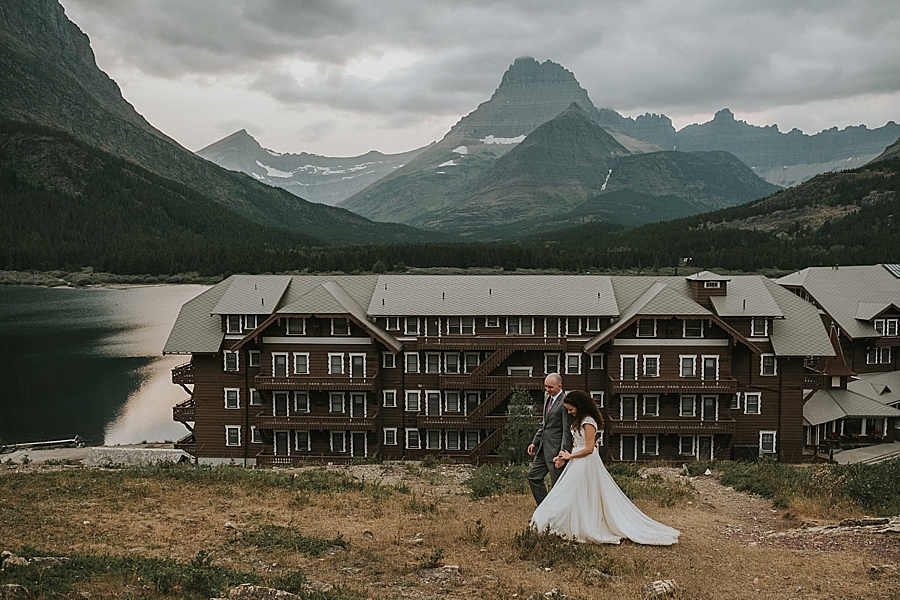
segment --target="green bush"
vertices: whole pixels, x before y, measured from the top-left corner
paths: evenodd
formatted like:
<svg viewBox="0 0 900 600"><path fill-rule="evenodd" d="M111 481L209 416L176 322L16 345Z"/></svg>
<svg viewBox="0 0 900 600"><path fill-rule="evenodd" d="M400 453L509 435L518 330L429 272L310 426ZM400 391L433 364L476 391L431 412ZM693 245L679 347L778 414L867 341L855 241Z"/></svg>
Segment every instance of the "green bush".
<svg viewBox="0 0 900 600"><path fill-rule="evenodd" d="M529 464L533 458L526 452L534 437L537 426L535 414L534 401L530 393L523 388L515 388L510 396L507 409L507 416L504 434L499 447L499 453L508 464Z"/></svg>
<svg viewBox="0 0 900 600"><path fill-rule="evenodd" d="M527 480L527 465L482 465L472 469L469 478L462 483L469 488L471 498L475 499L506 494L525 494L529 492Z"/></svg>

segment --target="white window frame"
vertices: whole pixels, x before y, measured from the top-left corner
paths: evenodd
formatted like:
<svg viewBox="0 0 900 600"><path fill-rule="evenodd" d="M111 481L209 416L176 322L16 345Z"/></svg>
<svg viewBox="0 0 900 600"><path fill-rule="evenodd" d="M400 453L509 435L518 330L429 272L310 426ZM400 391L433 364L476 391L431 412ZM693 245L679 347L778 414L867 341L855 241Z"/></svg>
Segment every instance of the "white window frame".
<svg viewBox="0 0 900 600"><path fill-rule="evenodd" d="M777 376L778 372L777 365L777 359L775 354L771 353L764 353L760 355L760 376ZM766 373L766 361L767 357L771 359L771 372Z"/></svg>
<svg viewBox="0 0 900 600"><path fill-rule="evenodd" d="M601 329L601 321L600 317L590 317L590 316L586 318L585 332L599 332Z"/></svg>
<svg viewBox="0 0 900 600"><path fill-rule="evenodd" d="M444 393L444 411L451 413L461 413L463 400L461 391L457 390L446 390ZM454 395L456 396L456 403L454 409L450 399Z"/></svg>
<svg viewBox="0 0 900 600"><path fill-rule="evenodd" d="M329 392L328 400L329 404L329 414L346 414L346 396L344 392L333 392ZM334 410L335 406L335 400L339 398L340 400L340 410Z"/></svg>
<svg viewBox="0 0 900 600"><path fill-rule="evenodd" d="M697 399L696 395L685 394L681 394L679 397L679 417L697 417L696 400ZM691 401L691 410L689 414L684 411L685 405L685 400L689 398Z"/></svg>
<svg viewBox="0 0 900 600"><path fill-rule="evenodd" d="M659 410L660 396L657 394L646 394L642 396L643 404L643 415L648 416L659 417ZM653 411L648 410L648 402L651 398L654 402L655 406Z"/></svg>
<svg viewBox="0 0 900 600"><path fill-rule="evenodd" d="M507 317L506 322L507 326L506 331L507 335L534 335L534 321L533 317ZM523 326L526 323L528 324L528 333L522 331L527 328ZM510 327L514 322L516 327ZM515 328L515 332L511 330Z"/></svg>
<svg viewBox="0 0 900 600"><path fill-rule="evenodd" d="M329 430L329 449L331 453L343 453L347 452L347 432L343 430ZM335 448L335 436L336 434L340 435L341 446L340 450Z"/></svg>
<svg viewBox="0 0 900 600"><path fill-rule="evenodd" d="M702 380L715 381L719 380L720 364L720 359L719 355L701 355L701 372L700 376ZM707 359L715 359L715 376L712 378L707 378L706 369L706 363Z"/></svg>
<svg viewBox="0 0 900 600"><path fill-rule="evenodd" d="M446 330L448 335L474 335L475 329L475 318L471 316L462 316L458 317L448 317ZM454 325L451 325L453 319L459 319Z"/></svg>
<svg viewBox="0 0 900 600"><path fill-rule="evenodd" d="M658 335L657 327L658 329L657 319L645 318L638 318L635 324L635 337L640 338L656 338ZM652 321L653 325L653 331L651 335L641 333L641 324L645 321Z"/></svg>
<svg viewBox="0 0 900 600"><path fill-rule="evenodd" d="M620 436L619 460L625 461L624 454L625 442L626 438L633 438L634 442L633 444L633 448L635 460L639 457L638 453L637 440L638 436L635 434L629 434Z"/></svg>
<svg viewBox="0 0 900 600"><path fill-rule="evenodd" d="M396 368L396 354L391 352L382 352L382 368Z"/></svg>
<svg viewBox="0 0 900 600"><path fill-rule="evenodd" d="M426 390L424 403L425 405L425 414L429 416L439 416L442 414L443 404L443 399L440 390ZM431 412L431 401L435 400L436 398L437 414Z"/></svg>
<svg viewBox="0 0 900 600"><path fill-rule="evenodd" d="M309 452L311 448L311 432L304 430L295 430L294 435L294 447L296 451L301 452ZM302 434L306 434L305 437L305 444L302 443L301 436Z"/></svg>
<svg viewBox="0 0 900 600"><path fill-rule="evenodd" d="M702 338L704 337L705 329L705 324L703 319L683 319L683 330L682 334L683 338L693 339ZM688 328L687 326L689 321L697 321L700 326L700 330L699 335L688 335Z"/></svg>
<svg viewBox="0 0 900 600"><path fill-rule="evenodd" d="M707 280L702 283L704 283L703 287L706 289L719 289L720 287L720 281L716 280Z"/></svg>
<svg viewBox="0 0 900 600"><path fill-rule="evenodd" d="M697 376L697 355L679 355L679 377L684 378L692 378ZM684 359L690 359L691 363L691 371L687 374L684 368Z"/></svg>
<svg viewBox="0 0 900 600"><path fill-rule="evenodd" d="M444 371L448 374L460 374L462 371L462 366L461 362L462 358L460 352L448 352L444 354ZM455 358L455 366L452 364Z"/></svg>
<svg viewBox="0 0 900 600"><path fill-rule="evenodd" d="M718 397L713 395L700 395L700 416L701 420L708 421L717 421L719 418L719 404ZM711 418L706 413L706 404L705 399L710 398L714 399L715 413Z"/></svg>
<svg viewBox="0 0 900 600"><path fill-rule="evenodd" d="M419 373L421 368L420 361L419 352L405 352L404 355L404 371L407 373ZM413 365L409 364L412 362L416 363Z"/></svg>
<svg viewBox="0 0 900 600"><path fill-rule="evenodd" d="M556 373L560 372L560 353L544 353L544 374ZM554 368L551 363L555 360L556 366Z"/></svg>
<svg viewBox="0 0 900 600"><path fill-rule="evenodd" d="M637 421L638 405L638 399L636 394L626 394L621 396L620 395L619 408L619 416L620 420ZM630 398L632 400L633 414L626 417L624 410L624 402L626 398Z"/></svg>
<svg viewBox="0 0 900 600"><path fill-rule="evenodd" d="M253 331L257 327L259 322L258 315L254 314L248 314L243 317L244 318L243 329L245 331Z"/></svg>
<svg viewBox="0 0 900 600"><path fill-rule="evenodd" d="M241 425L224 425L225 433L225 443L227 447L241 447ZM230 436L231 432L236 432L236 438L237 438L235 443L231 443Z"/></svg>
<svg viewBox="0 0 900 600"><path fill-rule="evenodd" d="M310 399L308 391L295 391L293 394L293 405L295 413L310 413ZM301 403L301 399L305 397L305 402Z"/></svg>
<svg viewBox="0 0 900 600"><path fill-rule="evenodd" d="M243 319L242 315L228 314L230 315L226 315L226 333L231 334L239 334L243 332ZM236 322L233 322L233 319L236 319Z"/></svg>
<svg viewBox="0 0 900 600"><path fill-rule="evenodd" d="M638 379L639 371L638 373L639 355L620 355L620 381L630 381ZM625 359L629 359L633 360L634 366L634 370L633 377L626 378L624 368Z"/></svg>
<svg viewBox="0 0 900 600"><path fill-rule="evenodd" d="M348 353L348 368L349 366L348 374L351 378L354 377L360 377L365 378L367 375L367 355L364 353ZM353 365L353 361L355 357L357 359L362 358L362 374L354 374Z"/></svg>
<svg viewBox="0 0 900 600"><path fill-rule="evenodd" d="M383 428L383 445L388 446L394 446L398 445L397 435L398 429L395 427L391 428Z"/></svg>
<svg viewBox="0 0 900 600"><path fill-rule="evenodd" d="M660 355L643 355L643 373L644 377L660 377ZM648 367L648 359L655 360L655 370L651 371Z"/></svg>
<svg viewBox="0 0 900 600"><path fill-rule="evenodd" d="M438 450L442 449L443 445L443 436L441 430L426 430L426 445L425 449L430 450Z"/></svg>
<svg viewBox="0 0 900 600"><path fill-rule="evenodd" d="M595 444L599 446L605 446L605 429L600 429L596 432L595 439Z"/></svg>
<svg viewBox="0 0 900 600"><path fill-rule="evenodd" d="M260 358L261 354L259 350L248 350L248 367L260 367Z"/></svg>
<svg viewBox="0 0 900 600"><path fill-rule="evenodd" d="M263 404L262 396L259 390L255 388L249 388L248 393L250 406L258 406Z"/></svg>
<svg viewBox="0 0 900 600"><path fill-rule="evenodd" d="M390 390L383 390L383 401L382 406L392 408L397 406L397 389L392 389Z"/></svg>
<svg viewBox="0 0 900 600"><path fill-rule="evenodd" d="M343 375L345 372L345 368L344 353L340 353L328 352L328 373L331 375ZM337 358L340 360L340 370L336 371L334 370L335 365L333 361Z"/></svg>
<svg viewBox="0 0 900 600"><path fill-rule="evenodd" d="M236 372L240 370L240 353L227 350L223 350L223 370L229 372ZM232 367L229 366L229 358L233 357L234 362L234 366Z"/></svg>
<svg viewBox="0 0 900 600"><path fill-rule="evenodd" d="M485 318L485 328L500 328L500 316L489 316Z"/></svg>
<svg viewBox="0 0 900 600"><path fill-rule="evenodd" d="M302 317L287 317L285 324L285 334L289 336L300 336L306 334L306 318ZM297 324L299 321L299 331L297 331L292 328L292 324Z"/></svg>
<svg viewBox="0 0 900 600"><path fill-rule="evenodd" d="M589 392L591 396L594 400L597 405L600 409L604 408L605 398L605 391L592 391Z"/></svg>
<svg viewBox="0 0 900 600"><path fill-rule="evenodd" d="M697 446L697 436L693 435L679 435L678 448L678 454L681 456L696 456L698 451ZM684 452L684 442L686 439L690 439L691 451L688 453Z"/></svg>
<svg viewBox="0 0 900 600"><path fill-rule="evenodd" d="M560 329L561 317L544 317L544 337L560 337ZM555 323L556 332L551 335L551 322Z"/></svg>
<svg viewBox="0 0 900 600"><path fill-rule="evenodd" d="M438 352L426 352L424 364L425 367L424 372L427 374L441 374L441 354Z"/></svg>
<svg viewBox="0 0 900 600"><path fill-rule="evenodd" d="M421 449L421 438L420 431L416 428L406 428L405 431L405 447L408 449ZM411 435L414 434L415 438L415 443L411 439Z"/></svg>
<svg viewBox="0 0 900 600"><path fill-rule="evenodd" d="M773 430L760 430L759 435L759 451L760 455L767 454L777 454L777 431ZM769 450L764 449L764 438L767 436L771 436L771 449Z"/></svg>
<svg viewBox="0 0 900 600"><path fill-rule="evenodd" d="M462 436L459 430L449 430L449 429L445 431L445 437L446 441L445 443L447 451L457 451L461 449L461 440Z"/></svg>
<svg viewBox="0 0 900 600"><path fill-rule="evenodd" d="M417 317L404 317L404 328L403 330L405 335L418 335L420 331L420 319ZM414 324L414 327L410 326Z"/></svg>
<svg viewBox="0 0 900 600"><path fill-rule="evenodd" d="M761 392L744 392L744 414L751 415L761 415ZM756 408L755 412L750 412L750 403L747 398L754 397L756 398Z"/></svg>
<svg viewBox="0 0 900 600"><path fill-rule="evenodd" d="M891 361L891 347L871 347L866 353L866 364L889 364Z"/></svg>
<svg viewBox="0 0 900 600"><path fill-rule="evenodd" d="M576 375L581 374L581 360L582 356L581 353L565 353L565 374L570 375Z"/></svg>
<svg viewBox="0 0 900 600"><path fill-rule="evenodd" d="M418 390L406 390L404 394L405 405L404 406L404 410L410 412L421 412L421 392Z"/></svg>
<svg viewBox="0 0 900 600"><path fill-rule="evenodd" d="M570 317L566 317L565 323L566 325L566 336L574 336L581 335L582 323L580 317ZM577 327L572 327L573 322L577 324Z"/></svg>
<svg viewBox="0 0 900 600"><path fill-rule="evenodd" d="M659 436L655 434L645 434L641 436L642 446L642 455L655 456L659 456ZM653 446L652 451L648 451L647 446L647 440L653 440Z"/></svg>
<svg viewBox="0 0 900 600"><path fill-rule="evenodd" d="M309 362L310 358L310 354L307 352L293 352L293 370L294 374L307 375L310 373L310 366ZM300 369L298 363L298 358L302 358L301 357L305 358L305 370Z"/></svg>
<svg viewBox="0 0 900 600"><path fill-rule="evenodd" d="M764 317L751 317L751 328L750 337L768 337L768 319ZM763 328L762 332L758 331L758 326L759 322L762 322Z"/></svg>
<svg viewBox="0 0 900 600"><path fill-rule="evenodd" d="M238 410L241 408L240 403L240 388L224 388L224 408L230 410ZM229 393L233 393L233 405L229 406Z"/></svg>
<svg viewBox="0 0 900 600"><path fill-rule="evenodd" d="M508 376L529 377L533 376L533 366L508 366L507 368Z"/></svg>
<svg viewBox="0 0 900 600"><path fill-rule="evenodd" d="M595 353L590 355L590 370L601 370L605 369L605 353Z"/></svg>
<svg viewBox="0 0 900 600"><path fill-rule="evenodd" d="M463 372L467 374L473 372L481 363L481 352L463 352Z"/></svg>
<svg viewBox="0 0 900 600"><path fill-rule="evenodd" d="M263 443L261 432L256 426L252 425L250 426L251 432L251 443L258 444Z"/></svg>
<svg viewBox="0 0 900 600"><path fill-rule="evenodd" d="M385 329L388 331L400 331L400 317L396 316L387 316L386 319L386 325Z"/></svg>
<svg viewBox="0 0 900 600"><path fill-rule="evenodd" d="M283 357L284 359L285 372L283 377L287 377L290 373L290 369L289 352L272 352L272 377L282 377L276 373L277 357Z"/></svg>
<svg viewBox="0 0 900 600"><path fill-rule="evenodd" d="M274 390L272 393L272 416L289 416L291 409L291 392L283 390ZM284 398L284 404L285 414L281 415L277 414L279 404L277 400L282 394Z"/></svg>
<svg viewBox="0 0 900 600"><path fill-rule="evenodd" d="M465 450L474 450L481 442L481 432L478 430L464 430ZM470 446L470 437L474 437L476 441L475 444Z"/></svg>
<svg viewBox="0 0 900 600"><path fill-rule="evenodd" d="M367 418L368 404L368 394L365 392L349 392L349 402L348 406L349 410L349 414L351 418ZM358 397L362 397L362 414L356 414L354 407L355 407L355 401Z"/></svg>
<svg viewBox="0 0 900 600"><path fill-rule="evenodd" d="M337 337L346 337L351 335L350 319L346 317L331 317L331 335ZM338 329L336 325L339 321L343 321L346 325L346 332L337 333Z"/></svg>
<svg viewBox="0 0 900 600"><path fill-rule="evenodd" d="M729 406L730 410L740 410L741 406L741 393L736 393L731 396Z"/></svg>

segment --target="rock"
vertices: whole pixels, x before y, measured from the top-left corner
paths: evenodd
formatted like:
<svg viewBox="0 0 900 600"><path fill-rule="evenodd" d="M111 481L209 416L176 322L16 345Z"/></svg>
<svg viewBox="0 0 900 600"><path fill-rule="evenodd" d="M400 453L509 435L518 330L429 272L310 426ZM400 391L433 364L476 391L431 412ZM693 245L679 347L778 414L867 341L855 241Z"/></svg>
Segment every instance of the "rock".
<svg viewBox="0 0 900 600"><path fill-rule="evenodd" d="M228 596L229 600L302 600L301 596L285 591L245 583L231 589Z"/></svg>
<svg viewBox="0 0 900 600"><path fill-rule="evenodd" d="M0 600L32 600L32 596L28 589L18 584L5 584L0 586Z"/></svg>
<svg viewBox="0 0 900 600"><path fill-rule="evenodd" d="M0 555L0 566L4 569L13 566L28 566L28 560L22 557L20 557L9 551L3 551Z"/></svg>
<svg viewBox="0 0 900 600"><path fill-rule="evenodd" d="M309 583L302 586L305 592L309 592L328 593L334 589L332 585L327 583L316 581L314 581Z"/></svg>
<svg viewBox="0 0 900 600"><path fill-rule="evenodd" d="M373 532L367 529L363 531L363 536L367 539L372 539L375 537L374 536Z"/></svg>
<svg viewBox="0 0 900 600"><path fill-rule="evenodd" d="M857 519L852 518L844 519L839 523L839 526L844 527L863 527L885 525L890 524L891 520L888 518L876 518L865 517Z"/></svg>
<svg viewBox="0 0 900 600"><path fill-rule="evenodd" d="M646 584L641 589L641 596L642 600L649 600L673 597L678 590L678 586L674 580L657 580Z"/></svg>

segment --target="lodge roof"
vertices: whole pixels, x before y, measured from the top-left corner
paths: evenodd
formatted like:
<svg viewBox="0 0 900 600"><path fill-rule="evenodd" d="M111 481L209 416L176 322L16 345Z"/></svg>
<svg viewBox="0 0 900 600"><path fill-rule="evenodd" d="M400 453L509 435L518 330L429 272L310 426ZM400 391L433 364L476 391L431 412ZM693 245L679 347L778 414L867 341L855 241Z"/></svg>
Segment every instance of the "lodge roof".
<svg viewBox="0 0 900 600"><path fill-rule="evenodd" d="M895 265L879 265L866 266L810 267L775 280L781 285L791 287L802 287L837 323L843 334L853 339L879 336L870 320L885 311L900 304L900 281Z"/></svg>
<svg viewBox="0 0 900 600"><path fill-rule="evenodd" d="M804 420L813 426L847 417L860 418L900 417L900 410L886 405L849 390L834 388L836 389L818 390L804 403L803 412Z"/></svg>
<svg viewBox="0 0 900 600"><path fill-rule="evenodd" d="M884 404L893 405L900 403L900 371L892 371L890 372L861 374L857 376L857 379L849 381L847 385L848 389Z"/></svg>

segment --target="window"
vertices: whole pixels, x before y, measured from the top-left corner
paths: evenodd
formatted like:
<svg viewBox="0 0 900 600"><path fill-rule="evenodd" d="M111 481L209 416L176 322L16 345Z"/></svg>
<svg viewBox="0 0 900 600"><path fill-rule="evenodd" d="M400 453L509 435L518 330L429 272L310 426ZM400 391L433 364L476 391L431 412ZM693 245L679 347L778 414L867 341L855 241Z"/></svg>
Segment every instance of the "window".
<svg viewBox="0 0 900 600"><path fill-rule="evenodd" d="M719 358L716 354L715 356L702 356L702 380L718 380L719 376Z"/></svg>
<svg viewBox="0 0 900 600"><path fill-rule="evenodd" d="M455 430L446 430L446 450L460 450L460 432Z"/></svg>
<svg viewBox="0 0 900 600"><path fill-rule="evenodd" d="M740 393L736 393L731 396L729 408L732 410L736 410L740 409Z"/></svg>
<svg viewBox="0 0 900 600"><path fill-rule="evenodd" d="M605 368L604 363L604 353L598 353L590 355L590 368L594 370L599 370Z"/></svg>
<svg viewBox="0 0 900 600"><path fill-rule="evenodd" d="M642 450L642 454L647 455L658 455L658 435L643 435L642 438L643 445Z"/></svg>
<svg viewBox="0 0 900 600"><path fill-rule="evenodd" d="M499 317L493 316L495 317L485 317L485 327L500 327L500 321Z"/></svg>
<svg viewBox="0 0 900 600"><path fill-rule="evenodd" d="M241 446L241 426L231 426L225 425L225 432L226 446Z"/></svg>
<svg viewBox="0 0 900 600"><path fill-rule="evenodd" d="M383 407L397 407L397 395L396 390L383 390Z"/></svg>
<svg viewBox="0 0 900 600"><path fill-rule="evenodd" d="M696 377L696 356L686 355L682 355L679 357L680 361L680 377Z"/></svg>
<svg viewBox="0 0 900 600"><path fill-rule="evenodd" d="M295 450L302 452L306 452L310 451L310 431L295 431Z"/></svg>
<svg viewBox="0 0 900 600"><path fill-rule="evenodd" d="M691 417L695 416L695 396L680 396L680 411L679 415L682 417Z"/></svg>
<svg viewBox="0 0 900 600"><path fill-rule="evenodd" d="M480 363L480 352L468 352L464 354L464 373L471 373L477 368Z"/></svg>
<svg viewBox="0 0 900 600"><path fill-rule="evenodd" d="M223 352L224 356L224 371L239 371L239 355L237 352L227 351L227 350Z"/></svg>
<svg viewBox="0 0 900 600"><path fill-rule="evenodd" d="M578 317L568 317L566 320L566 334L571 336L572 335L577 335L581 334L581 319Z"/></svg>
<svg viewBox="0 0 900 600"><path fill-rule="evenodd" d="M759 431L759 444L760 454L776 454L776 431Z"/></svg>
<svg viewBox="0 0 900 600"><path fill-rule="evenodd" d="M409 335L418 335L419 331L419 319L416 317L405 317L404 320L404 334Z"/></svg>
<svg viewBox="0 0 900 600"><path fill-rule="evenodd" d="M636 327L636 337L656 337L656 319L638 319Z"/></svg>
<svg viewBox="0 0 900 600"><path fill-rule="evenodd" d="M240 390L236 388L225 388L224 392L225 402L225 409L240 409L239 392Z"/></svg>
<svg viewBox="0 0 900 600"><path fill-rule="evenodd" d="M333 453L341 453L346 452L346 436L344 431L330 431L330 451Z"/></svg>
<svg viewBox="0 0 900 600"><path fill-rule="evenodd" d="M445 394L445 412L460 412L461 408L460 393L459 391L446 391Z"/></svg>
<svg viewBox="0 0 900 600"><path fill-rule="evenodd" d="M605 435L604 437L605 431L601 429L602 430L598 430L595 436L595 444L599 446L604 446L605 444Z"/></svg>
<svg viewBox="0 0 900 600"><path fill-rule="evenodd" d="M474 317L449 317L447 323L447 333L453 335L474 335Z"/></svg>
<svg viewBox="0 0 900 600"><path fill-rule="evenodd" d="M465 433L466 450L474 450L480 443L480 432L477 430L467 430Z"/></svg>
<svg viewBox="0 0 900 600"><path fill-rule="evenodd" d="M659 355L644 355L643 360L643 373L645 377L659 377L659 361L660 359Z"/></svg>
<svg viewBox="0 0 900 600"><path fill-rule="evenodd" d="M416 429L406 429L406 447L410 449L420 449L420 440L419 431Z"/></svg>
<svg viewBox="0 0 900 600"><path fill-rule="evenodd" d="M703 321L700 319L685 319L683 323L683 338L703 338Z"/></svg>
<svg viewBox="0 0 900 600"><path fill-rule="evenodd" d="M248 350L249 362L249 367L260 367L260 350Z"/></svg>
<svg viewBox="0 0 900 600"><path fill-rule="evenodd" d="M620 380L633 380L637 379L637 363L638 359L637 355L622 355L620 358L621 371Z"/></svg>
<svg viewBox="0 0 900 600"><path fill-rule="evenodd" d="M332 318L331 321L332 326L331 329L331 334L334 336L350 336L350 331L349 320L346 318Z"/></svg>
<svg viewBox="0 0 900 600"><path fill-rule="evenodd" d="M767 376L774 376L777 374L776 357L772 354L762 354L760 358L760 375Z"/></svg>
<svg viewBox="0 0 900 600"><path fill-rule="evenodd" d="M425 391L425 414L431 416L439 416L441 413L441 391Z"/></svg>
<svg viewBox="0 0 900 600"><path fill-rule="evenodd" d="M329 395L329 412L334 413L344 413L344 392L331 392Z"/></svg>
<svg viewBox="0 0 900 600"><path fill-rule="evenodd" d="M309 353L294 353L294 374L309 374Z"/></svg>
<svg viewBox="0 0 900 600"><path fill-rule="evenodd" d="M679 441L679 454L684 455L695 455L695 440L694 436L690 436L682 435Z"/></svg>
<svg viewBox="0 0 900 600"><path fill-rule="evenodd" d="M533 372L533 367L529 366L518 366L516 367L507 367L508 374L509 376L526 377L531 377Z"/></svg>
<svg viewBox="0 0 900 600"><path fill-rule="evenodd" d="M255 427L251 425L251 442L258 444L264 443L262 437L260 430Z"/></svg>
<svg viewBox="0 0 900 600"><path fill-rule="evenodd" d="M511 335L533 335L533 319L530 317L507 317L507 333Z"/></svg>
<svg viewBox="0 0 900 600"><path fill-rule="evenodd" d="M763 317L753 317L751 320L751 337L765 337L768 335L767 326L767 319Z"/></svg>
<svg viewBox="0 0 900 600"><path fill-rule="evenodd" d="M426 353L425 372L428 373L440 373L441 357L439 353Z"/></svg>
<svg viewBox="0 0 900 600"><path fill-rule="evenodd" d="M391 446L397 445L397 428L383 428L383 444Z"/></svg>
<svg viewBox="0 0 900 600"><path fill-rule="evenodd" d="M600 317L587 317L586 322L586 331L591 332L597 332L601 330L600 321Z"/></svg>
<svg viewBox="0 0 900 600"><path fill-rule="evenodd" d="M885 347L879 348L873 347L868 350L866 356L867 364L886 364L891 362L891 347Z"/></svg>
<svg viewBox="0 0 900 600"><path fill-rule="evenodd" d="M262 405L262 398L261 394L258 389L253 388L249 388L249 405Z"/></svg>
<svg viewBox="0 0 900 600"><path fill-rule="evenodd" d="M391 331L400 331L400 318L395 316L390 316L386 318L386 330Z"/></svg>
<svg viewBox="0 0 900 600"><path fill-rule="evenodd" d="M395 368L396 364L396 354L389 352L382 352L382 364L383 368Z"/></svg>
<svg viewBox="0 0 900 600"><path fill-rule="evenodd" d="M720 281L704 281L704 286L702 286L706 289L716 289L720 288Z"/></svg>
<svg viewBox="0 0 900 600"><path fill-rule="evenodd" d="M555 317L550 317L545 319L545 329L544 333L545 337L560 337L560 319Z"/></svg>
<svg viewBox="0 0 900 600"><path fill-rule="evenodd" d="M635 461L637 458L637 437L633 435L623 435L620 439L620 459L624 461Z"/></svg>
<svg viewBox="0 0 900 600"><path fill-rule="evenodd" d="M272 353L272 373L273 377L288 377L288 353Z"/></svg>
<svg viewBox="0 0 900 600"><path fill-rule="evenodd" d="M566 374L581 374L581 353L567 353L565 357L566 361Z"/></svg>
<svg viewBox="0 0 900 600"><path fill-rule="evenodd" d="M367 418L367 393L350 393L350 418Z"/></svg>
<svg viewBox="0 0 900 600"><path fill-rule="evenodd" d="M297 413L309 413L310 409L309 394L306 392L295 392L294 397L294 411Z"/></svg>
<svg viewBox="0 0 900 600"><path fill-rule="evenodd" d="M254 314L255 315L244 315L244 322L243 326L245 331L251 331L257 327L258 323L258 316Z"/></svg>
<svg viewBox="0 0 900 600"><path fill-rule="evenodd" d="M343 353L329 353L328 358L329 374L335 375L336 374L344 374L344 357Z"/></svg>
<svg viewBox="0 0 900 600"><path fill-rule="evenodd" d="M898 336L898 322L900 322L897 318L892 318L890 319L876 319L874 322L874 327L879 334L885 336Z"/></svg>
<svg viewBox="0 0 900 600"><path fill-rule="evenodd" d="M242 333L242 320L241 315L227 315L226 320L226 333Z"/></svg>
<svg viewBox="0 0 900 600"><path fill-rule="evenodd" d="M761 394L757 392L753 393L746 392L744 395L744 401L745 407L744 414L760 414Z"/></svg>
<svg viewBox="0 0 900 600"><path fill-rule="evenodd" d="M593 391L589 393L596 403L598 408L604 408L604 391Z"/></svg>
<svg viewBox="0 0 900 600"><path fill-rule="evenodd" d="M645 395L643 398L643 414L646 416L659 416L659 397L656 395Z"/></svg>
<svg viewBox="0 0 900 600"><path fill-rule="evenodd" d="M419 357L418 353L405 353L405 372L410 373L419 373Z"/></svg>
<svg viewBox="0 0 900 600"><path fill-rule="evenodd" d="M427 430L426 449L441 449L441 430Z"/></svg>
<svg viewBox="0 0 900 600"><path fill-rule="evenodd" d="M622 396L620 400L620 420L629 420L631 421L636 420L636 403L637 399L636 396L627 395L629 396Z"/></svg>
<svg viewBox="0 0 900 600"><path fill-rule="evenodd" d="M445 365L445 372L448 374L456 374L460 373L460 355L457 353L448 353L444 355Z"/></svg>
<svg viewBox="0 0 900 600"><path fill-rule="evenodd" d="M479 405L481 400L481 396L480 392L476 391L465 391L465 403L466 413L468 414L475 410Z"/></svg>
<svg viewBox="0 0 900 600"><path fill-rule="evenodd" d="M553 353L544 353L544 374L556 373L560 373L560 366L559 361L560 359L559 354Z"/></svg>
<svg viewBox="0 0 900 600"><path fill-rule="evenodd" d="M420 411L420 392L417 390L413 391L406 391L405 396L405 411L416 412Z"/></svg>
<svg viewBox="0 0 900 600"><path fill-rule="evenodd" d="M286 319L286 335L305 335L305 325L306 321L305 318L299 317L290 317Z"/></svg>
<svg viewBox="0 0 900 600"><path fill-rule="evenodd" d="M366 377L366 358L365 354L359 353L349 353L350 371L350 377Z"/></svg>
<svg viewBox="0 0 900 600"><path fill-rule="evenodd" d="M289 408L289 393L285 391L275 391L273 394L273 416L288 416Z"/></svg>
<svg viewBox="0 0 900 600"><path fill-rule="evenodd" d="M711 421L718 420L718 397L714 396L703 396L701 400L701 419Z"/></svg>

